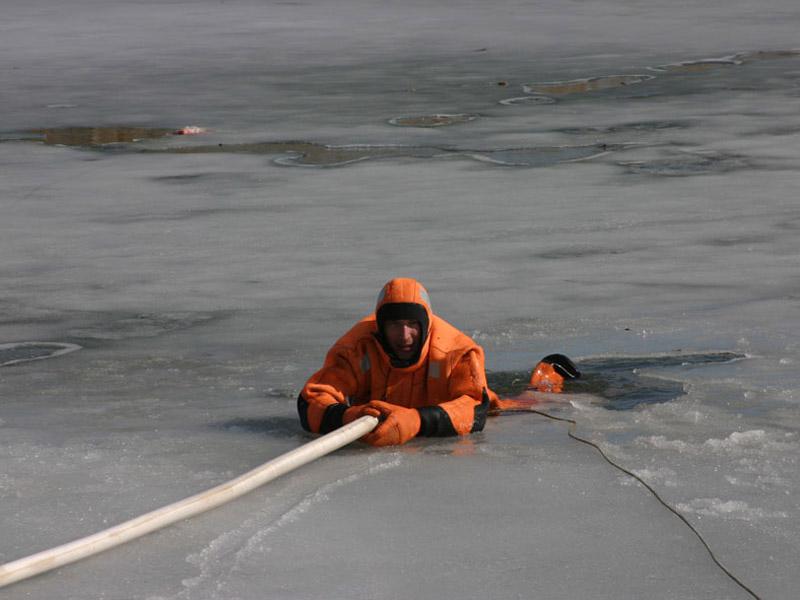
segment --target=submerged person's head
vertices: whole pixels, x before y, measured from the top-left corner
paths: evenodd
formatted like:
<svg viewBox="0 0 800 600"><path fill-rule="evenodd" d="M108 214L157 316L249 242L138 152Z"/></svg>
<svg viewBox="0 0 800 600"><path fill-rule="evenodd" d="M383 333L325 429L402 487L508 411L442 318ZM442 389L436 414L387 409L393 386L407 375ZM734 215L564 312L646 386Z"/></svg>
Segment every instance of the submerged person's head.
<svg viewBox="0 0 800 600"><path fill-rule="evenodd" d="M431 317L430 301L426 290L418 281L408 278L395 278L385 284L380 293L376 305L376 317L379 340L395 366L402 367L410 366L418 362L427 341Z"/></svg>

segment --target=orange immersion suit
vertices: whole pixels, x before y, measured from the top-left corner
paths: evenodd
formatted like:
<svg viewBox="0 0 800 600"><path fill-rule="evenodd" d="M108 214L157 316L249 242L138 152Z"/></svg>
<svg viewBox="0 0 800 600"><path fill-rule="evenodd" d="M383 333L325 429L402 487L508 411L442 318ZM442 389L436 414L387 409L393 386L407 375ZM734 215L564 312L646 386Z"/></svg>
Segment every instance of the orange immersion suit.
<svg viewBox="0 0 800 600"><path fill-rule="evenodd" d="M482 348L469 337L432 313L426 289L414 279L398 278L386 283L379 296L375 312L362 319L337 341L328 353L323 366L306 383L298 399L298 410L302 426L310 432L326 433L339 427L348 420L345 414L348 408L378 401L414 410L412 430L406 437L387 443L401 443L413 435L432 436L464 435L483 429L490 404L498 398L487 386ZM405 361L399 360L392 353L381 331L382 325L387 319L410 317L420 322L422 329L417 356Z"/></svg>

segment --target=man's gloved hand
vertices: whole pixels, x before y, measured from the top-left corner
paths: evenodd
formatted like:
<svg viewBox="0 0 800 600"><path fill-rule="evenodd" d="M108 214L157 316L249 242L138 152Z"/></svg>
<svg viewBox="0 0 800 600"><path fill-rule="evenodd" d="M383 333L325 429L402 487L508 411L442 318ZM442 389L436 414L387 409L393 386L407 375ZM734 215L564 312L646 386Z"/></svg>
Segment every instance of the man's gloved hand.
<svg viewBox="0 0 800 600"><path fill-rule="evenodd" d="M380 418L382 413L379 409L368 404L363 404L349 407L343 412L342 421L343 425L346 425L356 420L361 417L368 415Z"/></svg>
<svg viewBox="0 0 800 600"><path fill-rule="evenodd" d="M374 446L398 445L405 443L416 436L420 432L421 422L419 411L381 401L374 400L363 406L375 409L379 412L380 424L371 432L362 438L362 441Z"/></svg>

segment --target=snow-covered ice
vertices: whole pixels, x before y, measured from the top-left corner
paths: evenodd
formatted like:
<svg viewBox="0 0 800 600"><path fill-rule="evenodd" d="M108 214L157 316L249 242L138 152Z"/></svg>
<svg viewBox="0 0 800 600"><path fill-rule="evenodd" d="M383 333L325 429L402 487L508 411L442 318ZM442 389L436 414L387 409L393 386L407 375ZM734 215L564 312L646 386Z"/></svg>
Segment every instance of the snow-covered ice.
<svg viewBox="0 0 800 600"><path fill-rule="evenodd" d="M334 340L369 309L379 287L392 276L414 275L429 288L435 310L483 344L493 373L525 371L544 354L559 351L578 359L599 383L628 399L619 405L582 393L548 409L578 421L578 431L645 480L699 529L722 562L763 598L795 598L800 587L799 334L800 11L792 0L706 2L696 5L611 0L589 3L449 0L437 3L333 2L27 0L4 3L0 31L2 109L0 125L0 563L78 538L225 481L309 440L295 418L295 394ZM416 440L401 448L348 447L219 509L92 558L2 590L9 599L514 598L747 598L712 562L696 538L641 487L568 437L564 426L533 414L491 418L483 432L464 439ZM206 131L190 137L169 134L191 124Z"/></svg>

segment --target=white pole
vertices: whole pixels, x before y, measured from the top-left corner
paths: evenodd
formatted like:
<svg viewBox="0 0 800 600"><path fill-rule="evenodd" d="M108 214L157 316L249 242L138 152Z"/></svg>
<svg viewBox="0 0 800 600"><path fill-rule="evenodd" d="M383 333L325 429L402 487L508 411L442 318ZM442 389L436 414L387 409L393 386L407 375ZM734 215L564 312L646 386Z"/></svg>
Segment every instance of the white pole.
<svg viewBox="0 0 800 600"><path fill-rule="evenodd" d="M179 521L196 515L237 498L260 486L356 440L373 430L378 425L378 419L371 416L364 416L343 427L309 442L223 484L84 538L10 562L0 566L0 587L16 582L98 553Z"/></svg>

